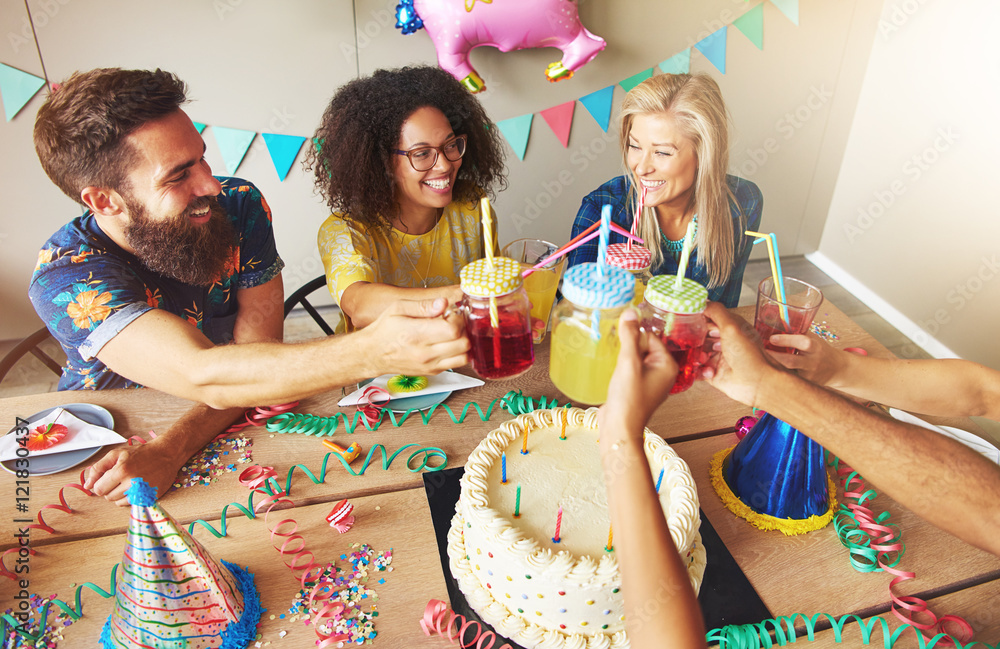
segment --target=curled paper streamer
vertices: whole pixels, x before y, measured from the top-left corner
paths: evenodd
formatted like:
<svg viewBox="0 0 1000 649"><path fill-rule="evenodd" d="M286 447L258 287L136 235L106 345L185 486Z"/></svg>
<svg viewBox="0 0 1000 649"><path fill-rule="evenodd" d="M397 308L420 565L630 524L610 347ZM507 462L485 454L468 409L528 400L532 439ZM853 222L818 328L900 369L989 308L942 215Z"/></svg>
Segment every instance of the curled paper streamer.
<svg viewBox="0 0 1000 649"><path fill-rule="evenodd" d="M341 534L345 533L350 530L355 521L355 517L351 516L354 507L345 499L337 503L331 512L326 518L328 523Z"/></svg>
<svg viewBox="0 0 1000 649"><path fill-rule="evenodd" d="M381 419L382 409L391 399L390 393L386 390L377 386L367 386L362 393L362 397L363 401L356 406L357 410L363 414L368 424L377 424ZM384 399L381 404L375 402Z"/></svg>
<svg viewBox="0 0 1000 649"><path fill-rule="evenodd" d="M814 641L817 623L822 618L832 627L835 642L842 643L844 628L850 622L856 623L861 632L861 641L866 646L875 644L873 630L877 627L881 630L882 648L892 649L909 629L914 631L920 649L929 649L953 646L963 649L1000 649L1000 644L992 645L981 642L972 642L965 644L954 642L951 637L941 633L928 640L914 626L904 625L892 632L885 618L873 617L866 621L854 614L844 615L838 619L831 615L820 613L810 618L802 614L783 616L748 625L733 625L710 630L706 635L706 642L719 644L720 649L757 649L786 645L797 640L796 625L805 626L807 640Z"/></svg>
<svg viewBox="0 0 1000 649"><path fill-rule="evenodd" d="M408 409L398 417L393 411L383 410L376 422L367 422L359 412L350 418L340 412L328 417L286 412L269 419L266 425L268 431L278 433L297 433L318 436L332 436L339 426L343 426L347 433L352 435L360 422L369 431L377 430L387 419L393 427L401 427L413 412L417 412L426 426L438 408L442 408L457 425L463 423L472 409L476 410L482 422L488 421L493 414L496 407L515 415L533 411L536 400L523 396L521 392L512 390L507 393L501 398L491 401L485 412L476 402L467 402L457 417L447 404L437 404L422 412L416 409ZM542 397L538 400L539 408L560 407L556 400Z"/></svg>
<svg viewBox="0 0 1000 649"><path fill-rule="evenodd" d="M937 635L945 634L945 624L953 625L957 630L953 635L956 642L968 642L974 633L971 625L960 616L946 615L939 617L930 610L925 600L918 597L897 595L894 589L900 584L916 578L915 573L896 568L906 547L899 541L898 528L894 525L882 525L889 517L887 511L877 517L864 503L878 495L872 490L866 490L864 482L859 474L837 460L833 463L841 480L845 498L854 501L845 506L841 503L841 513L856 521L856 527L843 526L836 528L842 543L851 550L851 563L857 569L862 572L881 570L894 576L889 585L892 612L903 623L915 629L919 637L923 638L923 632L931 632ZM867 546L874 554L875 565L871 566L872 554L854 551L855 546ZM845 536L840 534L842 529L848 530L850 544L845 542ZM929 622L919 622L913 618L919 613ZM854 540L860 537L867 537L867 541L860 543ZM865 558L867 562L857 560L859 556Z"/></svg>
<svg viewBox="0 0 1000 649"><path fill-rule="evenodd" d="M461 648L492 649L496 641L497 637L493 631L485 631L480 623L474 620L469 621L463 616L457 614L442 601L433 599L428 602L420 622L420 627L427 636L437 635L448 639L452 645L457 643ZM471 630L474 634L470 640L466 641L466 637L474 624L478 628ZM512 649L509 644L505 643L497 649ZM489 644L485 644L488 639Z"/></svg>
<svg viewBox="0 0 1000 649"><path fill-rule="evenodd" d="M288 403L272 406L259 406L246 410L244 414L243 419L234 423L215 439L218 439L232 433L239 432L251 426L262 426L272 417L291 410L298 405L299 401L293 401Z"/></svg>

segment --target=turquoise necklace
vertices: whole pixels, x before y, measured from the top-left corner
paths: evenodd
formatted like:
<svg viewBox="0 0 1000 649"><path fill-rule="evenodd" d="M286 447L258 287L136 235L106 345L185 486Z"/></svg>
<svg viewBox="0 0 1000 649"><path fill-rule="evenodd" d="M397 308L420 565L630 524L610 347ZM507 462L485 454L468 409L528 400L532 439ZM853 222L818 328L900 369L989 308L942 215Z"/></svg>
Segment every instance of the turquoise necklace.
<svg viewBox="0 0 1000 649"><path fill-rule="evenodd" d="M675 257L682 251L684 241L683 237L679 240L670 240L661 229L660 231L662 246ZM696 213L693 217L694 227L692 235L693 236L697 235L698 223L698 218Z"/></svg>

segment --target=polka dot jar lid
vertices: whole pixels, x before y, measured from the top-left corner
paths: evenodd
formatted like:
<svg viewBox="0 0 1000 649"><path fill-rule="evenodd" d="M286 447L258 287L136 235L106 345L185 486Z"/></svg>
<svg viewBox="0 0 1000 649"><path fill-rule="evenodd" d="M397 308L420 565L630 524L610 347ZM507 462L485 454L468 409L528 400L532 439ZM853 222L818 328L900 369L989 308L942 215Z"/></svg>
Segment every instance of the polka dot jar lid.
<svg viewBox="0 0 1000 649"><path fill-rule="evenodd" d="M490 270L487 259L480 259L465 266L460 272L461 289L468 295L476 297L498 297L516 291L522 284L522 267L517 261L504 257L493 257L493 271Z"/></svg>
<svg viewBox="0 0 1000 649"><path fill-rule="evenodd" d="M564 297L576 305L588 308L614 308L626 305L632 300L634 294L635 280L632 274L625 270L608 265L603 275L599 272L597 263L589 262L573 266L564 275L561 289Z"/></svg>
<svg viewBox="0 0 1000 649"><path fill-rule="evenodd" d="M671 275L654 276L648 283L644 297L649 303L663 310L678 314L695 314L700 313L704 310L708 297L707 288L688 278L683 278L679 289L674 289L676 277Z"/></svg>
<svg viewBox="0 0 1000 649"><path fill-rule="evenodd" d="M642 245L633 245L630 251L627 244L613 244L608 246L607 251L607 260L610 265L627 270L640 270L647 269L651 263L651 252Z"/></svg>

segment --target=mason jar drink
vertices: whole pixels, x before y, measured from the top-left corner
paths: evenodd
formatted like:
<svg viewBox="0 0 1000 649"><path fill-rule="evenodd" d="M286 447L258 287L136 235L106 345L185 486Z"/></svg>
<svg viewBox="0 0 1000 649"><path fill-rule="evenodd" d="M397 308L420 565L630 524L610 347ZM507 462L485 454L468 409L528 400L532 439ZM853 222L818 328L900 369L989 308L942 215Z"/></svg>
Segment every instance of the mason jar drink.
<svg viewBox="0 0 1000 649"><path fill-rule="evenodd" d="M665 345L679 367L671 394L682 392L690 388L703 361L703 347L708 328L704 312L708 296L707 289L694 281L684 277L678 289L675 276L656 276L651 279L645 293L644 301L640 309L643 329L657 336Z"/></svg>

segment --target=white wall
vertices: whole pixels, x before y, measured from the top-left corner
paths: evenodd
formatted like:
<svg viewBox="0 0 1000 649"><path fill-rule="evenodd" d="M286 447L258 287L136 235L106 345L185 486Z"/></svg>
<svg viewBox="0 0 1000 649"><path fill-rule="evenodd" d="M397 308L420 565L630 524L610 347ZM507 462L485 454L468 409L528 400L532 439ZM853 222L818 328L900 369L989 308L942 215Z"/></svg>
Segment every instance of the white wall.
<svg viewBox="0 0 1000 649"><path fill-rule="evenodd" d="M352 77L383 67L436 62L434 48L425 32L403 37L393 26L395 0L175 0L167 4L131 0L29 0L48 77L57 81L75 70L100 66L159 67L175 71L191 85L189 113L196 121L258 131L310 136L333 90ZM732 169L759 184L765 194L764 228L778 233L784 254L816 250L865 69L880 7L864 0L802 0L800 26L796 27L768 1L764 5L764 51L759 51L736 28L730 28L726 75L720 74L699 52L692 53L692 70L708 72L718 79L734 119ZM564 242L582 196L620 171L615 126L606 135L578 102L568 149L564 149L537 112L613 84L679 52L739 16L757 2L718 0L625 3L617 0L579 0L583 24L608 41L607 49L570 80L551 85L542 77L546 65L560 57L557 49L531 50L502 54L490 48L476 49L471 59L489 86L481 99L495 121L536 112L526 160L509 153L509 188L497 202L501 243L526 235ZM22 336L39 326L25 292L40 244L79 209L52 186L39 168L31 143L31 123L44 95L40 92L13 122L0 125L0 180L6 201L0 232L0 339ZM314 236L327 211L312 191L311 179L296 165L284 183L278 181L262 139L257 139L237 174L258 183L274 211L277 246L286 263L285 284L288 292L321 272ZM33 43L14 46L27 21L23 0L0 0L0 61L41 76L42 68ZM226 173L209 127L206 135L209 161L217 173ZM625 93L617 86L614 103L617 107ZM549 205L535 214L529 207L540 202Z"/></svg>
<svg viewBox="0 0 1000 649"><path fill-rule="evenodd" d="M886 0L821 243L819 261L849 282L857 281L860 296L916 342L937 355L958 355L1000 369L1000 347L995 338L1000 318L1000 223L995 206L996 152L1000 150L1000 125L995 114L1000 101L1000 45L994 32L1000 18L1000 4L986 0L937 3L914 0Z"/></svg>

